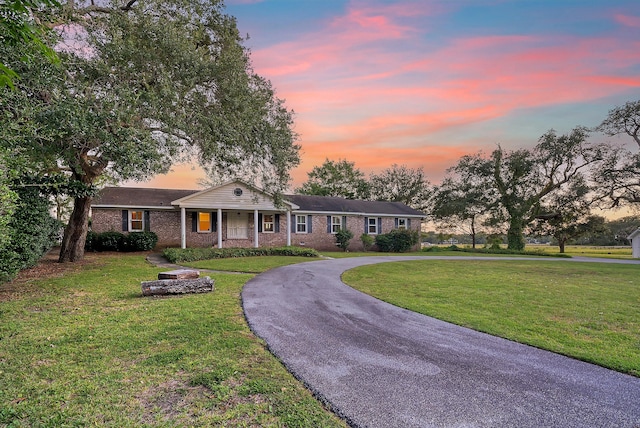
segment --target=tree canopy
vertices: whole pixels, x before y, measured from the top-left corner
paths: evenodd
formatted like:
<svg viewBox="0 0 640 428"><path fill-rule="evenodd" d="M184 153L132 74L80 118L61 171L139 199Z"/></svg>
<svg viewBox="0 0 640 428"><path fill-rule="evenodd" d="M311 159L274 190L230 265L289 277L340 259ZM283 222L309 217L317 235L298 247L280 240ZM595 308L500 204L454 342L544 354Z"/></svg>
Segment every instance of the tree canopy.
<svg viewBox="0 0 640 428"><path fill-rule="evenodd" d="M391 167L387 168L378 174L370 174L369 181L370 197L374 200L401 202L415 209L427 211L430 200L432 191L430 184L425 175L423 168L412 169L404 165L393 164Z"/></svg>
<svg viewBox="0 0 640 428"><path fill-rule="evenodd" d="M99 179L106 175L118 180L142 180L167 171L175 161L195 156L207 171L243 171L243 178L258 181L268 190L278 194L287 186L289 169L299 162L296 136L292 129L292 114L276 96L269 82L253 72L248 53L238 32L234 18L225 14L220 1L193 0L133 1L124 3L114 2L104 6L88 2L69 1L64 5L66 18L58 23L82 27L79 38L64 40L66 49L60 53L61 65L55 68L45 61L10 64L19 69L15 92L4 91L0 103L3 139L10 148L22 150L47 165L52 173L62 171L69 179L74 198L74 208L63 239L60 261L74 261L82 258L91 196ZM2 46L3 58L19 58L27 46Z"/></svg>
<svg viewBox="0 0 640 428"><path fill-rule="evenodd" d="M307 181L303 183L301 187L297 188L296 192L301 194L325 196L343 197L347 199L368 199L370 194L369 185L365 177L364 173L355 167L355 163L343 159L336 161L330 160L327 158L321 166L316 166L309 172Z"/></svg>

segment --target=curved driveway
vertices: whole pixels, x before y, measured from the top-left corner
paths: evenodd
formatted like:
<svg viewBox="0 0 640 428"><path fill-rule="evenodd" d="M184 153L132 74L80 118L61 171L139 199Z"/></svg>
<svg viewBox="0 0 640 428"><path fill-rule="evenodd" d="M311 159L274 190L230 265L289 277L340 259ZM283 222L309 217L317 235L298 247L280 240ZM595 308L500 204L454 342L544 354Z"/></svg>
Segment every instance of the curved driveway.
<svg viewBox="0 0 640 428"><path fill-rule="evenodd" d="M310 262L278 268L257 276L245 285L242 295L245 314L251 328L296 377L301 380L335 412L353 426L369 427L640 427L640 379L548 352L450 324L387 304L344 285L339 278L343 271L360 265L403 260L432 260L436 257L401 257L352 258Z"/></svg>

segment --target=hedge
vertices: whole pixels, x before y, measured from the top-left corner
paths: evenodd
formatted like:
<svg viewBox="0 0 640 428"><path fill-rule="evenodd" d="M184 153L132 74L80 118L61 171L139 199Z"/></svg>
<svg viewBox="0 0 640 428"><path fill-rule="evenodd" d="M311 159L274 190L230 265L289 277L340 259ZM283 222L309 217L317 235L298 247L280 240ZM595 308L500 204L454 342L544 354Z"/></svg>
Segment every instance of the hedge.
<svg viewBox="0 0 640 428"><path fill-rule="evenodd" d="M90 251L118 251L122 252L143 251L148 251L153 249L157 243L158 239L157 235L153 232L134 232L126 235L119 232L110 231L99 234L89 230L86 238L85 245L85 250Z"/></svg>
<svg viewBox="0 0 640 428"><path fill-rule="evenodd" d="M289 246L290 247L271 247L249 248L225 248L221 249L215 248L188 248L184 249L174 248L168 248L164 250L163 254L171 263L188 262L213 259L226 258L232 258L258 256L291 256L314 257L320 257L319 253L315 249Z"/></svg>
<svg viewBox="0 0 640 428"><path fill-rule="evenodd" d="M404 252L408 251L419 242L419 234L417 231L405 230L393 230L386 234L376 235L375 242L381 252Z"/></svg>

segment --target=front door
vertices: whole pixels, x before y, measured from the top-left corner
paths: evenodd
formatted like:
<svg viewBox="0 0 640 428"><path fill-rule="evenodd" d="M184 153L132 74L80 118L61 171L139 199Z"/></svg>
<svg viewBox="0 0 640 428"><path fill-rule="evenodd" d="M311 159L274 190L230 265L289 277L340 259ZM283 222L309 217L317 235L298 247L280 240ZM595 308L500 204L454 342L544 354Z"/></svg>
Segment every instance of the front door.
<svg viewBox="0 0 640 428"><path fill-rule="evenodd" d="M248 217L246 213L238 212L229 212L227 215L227 239L248 239Z"/></svg>

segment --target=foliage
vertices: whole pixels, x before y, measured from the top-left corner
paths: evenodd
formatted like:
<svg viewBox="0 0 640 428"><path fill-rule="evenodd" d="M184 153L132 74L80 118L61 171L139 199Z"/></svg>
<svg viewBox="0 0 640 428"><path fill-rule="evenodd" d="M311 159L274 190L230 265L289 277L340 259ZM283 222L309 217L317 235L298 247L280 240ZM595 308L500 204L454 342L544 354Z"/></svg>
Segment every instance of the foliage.
<svg viewBox="0 0 640 428"><path fill-rule="evenodd" d="M412 169L404 165L393 164L392 166L384 170L378 174L372 174L369 178L369 182L370 196L372 200L401 202L415 209L427 211L431 195L431 188L429 183L422 168Z"/></svg>
<svg viewBox="0 0 640 428"><path fill-rule="evenodd" d="M341 228L340 230L336 232L335 237L336 243L339 248L346 252L348 249L349 243L353 236L353 232L345 228Z"/></svg>
<svg viewBox="0 0 640 428"><path fill-rule="evenodd" d="M55 245L59 236L61 224L50 216L48 199L36 188L16 188L16 192L18 197L15 210L8 223L9 235L6 244L0 247L0 283L12 279L19 270L32 266L49 250Z"/></svg>
<svg viewBox="0 0 640 428"><path fill-rule="evenodd" d="M146 231L140 232L135 232L124 234L119 232L111 231L100 233L89 231L85 242L85 251L118 251L122 252L143 251L149 251L153 249L157 243L158 239L157 235L153 232Z"/></svg>
<svg viewBox="0 0 640 428"><path fill-rule="evenodd" d="M473 247L475 248L477 242L478 226L486 220L487 214L494 208L497 198L496 191L491 188L487 188L483 178L476 175L474 170L465 168L460 164L448 169L449 176L445 177L440 186L436 188L433 200L433 207L431 213L436 221L446 228L453 229L460 229L471 237Z"/></svg>
<svg viewBox="0 0 640 428"><path fill-rule="evenodd" d="M598 200L607 208L617 208L628 204L635 205L640 203L640 153L633 153L620 146L611 151L604 161L593 173L593 180L598 183L597 194ZM631 137L640 147L640 100L628 102L623 106L616 107L610 111L606 119L595 129L609 136L625 134Z"/></svg>
<svg viewBox="0 0 640 428"><path fill-rule="evenodd" d="M406 252L408 251L419 242L420 237L419 232L413 230L397 229L385 234L376 235L375 242L381 252Z"/></svg>
<svg viewBox="0 0 640 428"><path fill-rule="evenodd" d="M296 192L300 194L325 196L342 197L348 199L368 199L370 192L369 186L363 173L355 167L355 163L346 160L332 161L327 158L321 166L315 166L308 174L308 179L301 187L296 189Z"/></svg>
<svg viewBox="0 0 640 428"><path fill-rule="evenodd" d="M55 0L14 0L0 2L0 45L15 45L19 44L28 45L47 57L53 62L57 62L57 57L53 49L48 46L41 40L47 31L47 27L42 24L42 20L49 17L53 10L61 5ZM14 89L13 81L20 76L7 65L7 59L0 56L0 87L7 86ZM28 61L29 57L23 57L20 61Z"/></svg>
<svg viewBox="0 0 640 428"><path fill-rule="evenodd" d="M421 252L438 252L449 251L466 253L479 254L513 255L530 256L544 256L566 258L570 258L571 256L564 254L551 253L540 250L536 251L525 251L511 250L507 248L502 248L498 245L494 245L484 248L466 248L453 245L448 247L442 247L434 246L423 248Z"/></svg>
<svg viewBox="0 0 640 428"><path fill-rule="evenodd" d="M609 111L607 118L595 129L607 135L612 136L621 134L625 134L632 137L636 143L640 146L640 100L627 102L624 106L619 106Z"/></svg>
<svg viewBox="0 0 640 428"><path fill-rule="evenodd" d="M605 145L587 143L587 129L578 126L569 134L558 136L555 131L551 130L544 134L533 149L525 149L506 151L499 147L487 158L480 154L464 156L454 168L455 171L462 171L477 178L477 185L493 191L492 216L496 223L506 223L508 227L507 233L508 249L521 250L525 247L524 234L525 228L540 214L542 206L547 198L571 185L576 181L585 182L584 171L587 167L598 164L607 154L608 149Z"/></svg>
<svg viewBox="0 0 640 428"><path fill-rule="evenodd" d="M275 193L281 192L289 182L288 170L299 162L295 133L291 130L292 114L275 95L270 83L254 73L234 19L223 12L222 2L199 1L156 1L129 2L124 6L68 2L61 23L82 28L80 40L62 40L61 67L54 67L40 55L33 55L28 46L2 46L0 50L15 62L10 64L21 76L14 91L4 90L0 97L0 126L3 145L24 150L33 159L48 159L48 170L59 167L74 181L91 187L106 175L118 180L140 180L167 171L175 161L194 156L207 171L242 171L245 179L260 180L264 188ZM77 196L63 240L60 261L73 261L82 258L91 196ZM30 53L34 59L27 64L14 60Z"/></svg>
<svg viewBox="0 0 640 428"><path fill-rule="evenodd" d="M368 251L375 242L374 237L366 233L363 233L360 237L363 247L363 251Z"/></svg>
<svg viewBox="0 0 640 428"><path fill-rule="evenodd" d="M174 248L168 248L163 251L163 256L173 263L189 262L222 258L250 257L257 256L289 256L312 257L319 257L319 253L315 249L296 247L291 246L289 247L270 247L248 248L188 248L184 249Z"/></svg>
<svg viewBox="0 0 640 428"><path fill-rule="evenodd" d="M147 231L141 232L135 232L127 234L128 245L131 249L131 251L148 251L153 250L156 245L158 240L158 236L153 232Z"/></svg>
<svg viewBox="0 0 640 428"><path fill-rule="evenodd" d="M17 194L10 187L10 172L8 162L0 150L0 248L7 244L10 238L10 223L14 212L17 199Z"/></svg>

